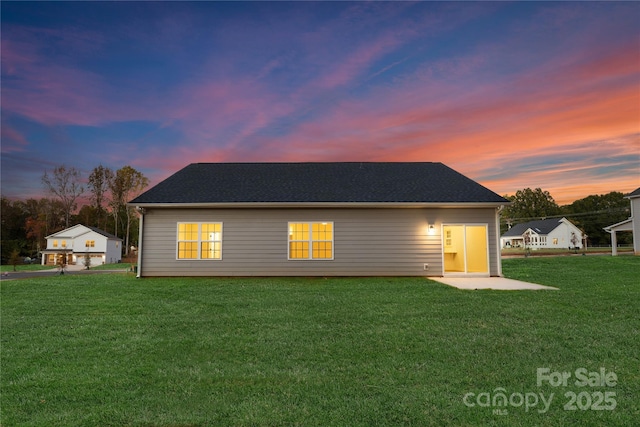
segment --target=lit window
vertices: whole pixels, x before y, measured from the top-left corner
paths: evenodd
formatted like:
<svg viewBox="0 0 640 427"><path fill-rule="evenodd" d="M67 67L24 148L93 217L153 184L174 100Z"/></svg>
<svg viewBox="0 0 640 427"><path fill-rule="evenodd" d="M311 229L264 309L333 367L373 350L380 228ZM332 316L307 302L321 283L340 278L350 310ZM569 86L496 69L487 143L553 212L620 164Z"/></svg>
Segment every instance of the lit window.
<svg viewBox="0 0 640 427"><path fill-rule="evenodd" d="M85 245L85 247L89 248L90 247L95 247L95 241L93 240L86 240Z"/></svg>
<svg viewBox="0 0 640 427"><path fill-rule="evenodd" d="M222 259L222 223L178 223L177 251L177 259Z"/></svg>
<svg viewBox="0 0 640 427"><path fill-rule="evenodd" d="M289 235L289 259L293 260L302 259L333 259L333 222L312 222L308 223L288 223Z"/></svg>
<svg viewBox="0 0 640 427"><path fill-rule="evenodd" d="M553 245L558 245L558 238L553 238Z"/></svg>
<svg viewBox="0 0 640 427"><path fill-rule="evenodd" d="M58 247L58 242L59 241L55 240L53 242L53 247L56 248Z"/></svg>
<svg viewBox="0 0 640 427"><path fill-rule="evenodd" d="M66 248L67 245L65 240L62 240L61 245L63 248Z"/></svg>

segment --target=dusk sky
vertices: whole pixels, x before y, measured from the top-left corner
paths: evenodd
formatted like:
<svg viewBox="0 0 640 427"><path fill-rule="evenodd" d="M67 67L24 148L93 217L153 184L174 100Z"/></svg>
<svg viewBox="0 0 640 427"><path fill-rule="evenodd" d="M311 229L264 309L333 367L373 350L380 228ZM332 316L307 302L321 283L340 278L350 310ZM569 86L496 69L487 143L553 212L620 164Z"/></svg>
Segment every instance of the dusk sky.
<svg viewBox="0 0 640 427"><path fill-rule="evenodd" d="M1 2L1 195L21 199L45 196L40 177L60 164L77 167L86 176L99 164L117 169L128 164L147 175L152 186L192 162L440 161L504 196L526 187L547 189L561 205L592 194L632 191L640 186L640 2L632 2L192 2Z"/></svg>

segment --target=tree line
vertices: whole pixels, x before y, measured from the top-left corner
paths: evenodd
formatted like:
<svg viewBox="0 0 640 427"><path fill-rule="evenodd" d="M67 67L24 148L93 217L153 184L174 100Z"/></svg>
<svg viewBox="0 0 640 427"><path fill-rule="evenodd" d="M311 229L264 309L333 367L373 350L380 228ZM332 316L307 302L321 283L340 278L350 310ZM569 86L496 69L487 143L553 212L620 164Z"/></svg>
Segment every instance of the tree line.
<svg viewBox="0 0 640 427"><path fill-rule="evenodd" d="M75 168L62 165L43 175L42 182L50 197L15 202L1 196L2 225L1 229L2 262L6 263L12 252L17 250L21 255L35 257L46 247L45 237L77 223L94 226L124 239L125 256L131 245L137 245L138 223L134 209L126 206L127 202L141 193L148 185L148 179L140 172L127 165L115 171L101 165L93 169L85 182L80 172ZM630 215L630 204L622 192L612 192L602 195L591 195L567 205L559 206L547 190L526 188L504 197L512 203L504 209L501 216L501 233L516 224L532 220L565 216L587 234L589 245L610 245L610 235L602 228L627 219ZM619 244L630 244L632 237L627 233L620 233L618 239ZM83 205L77 213L78 201L88 191L90 204Z"/></svg>
<svg viewBox="0 0 640 427"><path fill-rule="evenodd" d="M46 248L45 237L59 231L79 223L101 229L123 239L124 255L128 254L131 245L137 245L138 223L134 209L125 205L128 201L140 194L149 184L148 179L140 172L128 165L116 170L100 165L92 170L86 180L77 168L61 165L50 171L46 171L41 178L44 189L50 197L13 201L1 196L1 255L3 265L17 250L22 256L38 257L40 251ZM89 203L83 205L77 213L78 203L87 194Z"/></svg>
<svg viewBox="0 0 640 427"><path fill-rule="evenodd" d="M623 193L614 191L604 195L590 195L567 205L559 206L550 193L539 188L534 189L526 188L518 191L513 195L504 195L512 203L504 209L501 216L501 234L505 232L513 225L530 221L548 218L565 217L587 234L589 245L603 246L610 245L610 235L602 228L630 218L630 202ZM632 244L632 236L628 233L620 233L618 237L618 244Z"/></svg>

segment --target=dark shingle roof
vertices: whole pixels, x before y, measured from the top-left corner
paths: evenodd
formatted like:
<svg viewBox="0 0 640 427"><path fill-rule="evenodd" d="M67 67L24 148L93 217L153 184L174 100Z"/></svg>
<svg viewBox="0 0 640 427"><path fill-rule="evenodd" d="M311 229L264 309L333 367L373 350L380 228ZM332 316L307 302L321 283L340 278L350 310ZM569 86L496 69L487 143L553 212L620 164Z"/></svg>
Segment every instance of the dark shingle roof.
<svg viewBox="0 0 640 427"><path fill-rule="evenodd" d="M553 219L537 220L515 225L500 237L512 237L521 236L527 229L531 229L540 235L547 235L556 228L560 225L562 218L551 218Z"/></svg>
<svg viewBox="0 0 640 427"><path fill-rule="evenodd" d="M634 198L640 196L640 187L639 187L627 196L626 197L630 198Z"/></svg>
<svg viewBox="0 0 640 427"><path fill-rule="evenodd" d="M410 203L509 203L504 198L441 163L358 163L341 162L337 163L197 163L189 165L134 199L130 204L150 204L262 203L311 203L315 202L344 203L354 202L367 203L403 202Z"/></svg>
<svg viewBox="0 0 640 427"><path fill-rule="evenodd" d="M102 235L110 239L114 239L123 240L116 236L107 232L96 227L90 226L84 226L86 227L97 233Z"/></svg>

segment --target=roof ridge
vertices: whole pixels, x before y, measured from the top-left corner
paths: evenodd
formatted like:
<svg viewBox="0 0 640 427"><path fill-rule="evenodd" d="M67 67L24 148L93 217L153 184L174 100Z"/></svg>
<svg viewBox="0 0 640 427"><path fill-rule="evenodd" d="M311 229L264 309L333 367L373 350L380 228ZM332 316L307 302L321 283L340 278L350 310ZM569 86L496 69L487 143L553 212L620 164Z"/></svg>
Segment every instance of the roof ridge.
<svg viewBox="0 0 640 427"><path fill-rule="evenodd" d="M276 165L305 164L444 164L441 162L433 162L429 161L427 162L413 161L409 162L403 161L388 161L384 162L368 161L299 161L297 162L293 161L286 162L193 162L186 166L195 165Z"/></svg>

